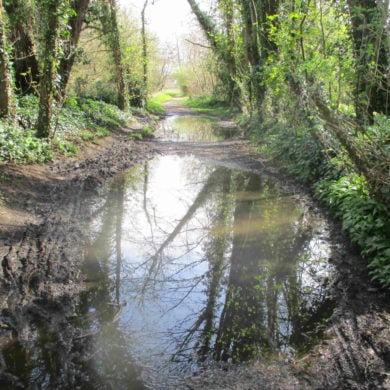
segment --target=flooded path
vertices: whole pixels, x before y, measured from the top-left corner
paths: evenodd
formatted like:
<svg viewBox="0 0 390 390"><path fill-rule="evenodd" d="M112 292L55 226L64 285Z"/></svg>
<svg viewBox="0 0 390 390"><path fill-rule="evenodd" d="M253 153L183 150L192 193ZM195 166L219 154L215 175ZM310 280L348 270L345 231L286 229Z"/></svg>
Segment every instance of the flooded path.
<svg viewBox="0 0 390 390"><path fill-rule="evenodd" d="M277 181L254 174L210 164L193 157L163 156L117 177L108 191L106 200L96 213L91 241L87 253L85 274L91 283L88 312L105 311L113 306L122 308L117 318L118 330L126 341L126 345L141 367L146 367L158 374L159 384L173 376L190 375L209 361L240 362L282 351L287 354L302 352L320 336L322 321L330 317L333 306L327 295L325 285L331 271L327 261L330 252L326 222L303 206L294 195L284 193ZM147 384L151 379L144 371L143 376ZM105 328L105 323L99 321L99 327ZM106 301L104 306L102 300L102 293ZM113 345L108 339L104 343Z"/></svg>
<svg viewBox="0 0 390 390"><path fill-rule="evenodd" d="M105 190L88 227L91 232L84 269L90 288L85 294L85 312L94 314L88 333L99 328L99 336L95 358L102 367L109 365L114 356L123 355L119 370L129 366L128 353L134 363L133 368L148 388L169 388L174 380L195 374L216 362L237 363L281 353L291 356L304 353L319 339L334 306L325 287L333 271L328 262L331 250L327 221L308 206L305 201L277 179L259 172L256 160L251 161L250 145L237 138L238 129L210 118L187 115L170 115L161 124L154 141L162 155L117 176ZM108 321L101 320L108 311ZM115 317L115 333L111 328ZM119 333L121 342L115 345Z"/></svg>
<svg viewBox="0 0 390 390"><path fill-rule="evenodd" d="M69 254L78 259L85 290L70 298L55 289L58 299L49 298L50 294L40 271L30 270L26 278L28 293L7 295L8 308L2 307L3 324L0 333L2 344L0 385L4 388L162 389L307 388L354 383L361 389L384 382L389 358L386 339L388 313L376 310L384 295L374 287L360 288L367 282L361 260L344 246L340 234L304 191L272 170L232 124L193 113L170 102L168 117L161 123L154 139L143 143L156 154L153 158L120 170L100 187L95 186L96 176L89 174L79 188L80 196L48 213L48 222L30 243L27 232L16 250L8 248L2 264L4 273L10 281L17 272L12 267L17 258L28 269L33 254L48 269L56 267L58 285L71 286L79 271L73 269L73 276L61 276L61 265L52 258L65 260ZM69 189L74 192L75 183L70 182ZM324 347L331 338L331 348Z"/></svg>

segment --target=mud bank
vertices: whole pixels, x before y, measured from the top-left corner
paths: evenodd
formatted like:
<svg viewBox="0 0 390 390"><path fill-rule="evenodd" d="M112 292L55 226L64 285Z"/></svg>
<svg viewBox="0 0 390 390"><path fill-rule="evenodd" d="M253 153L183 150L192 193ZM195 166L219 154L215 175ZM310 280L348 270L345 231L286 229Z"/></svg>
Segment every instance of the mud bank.
<svg viewBox="0 0 390 390"><path fill-rule="evenodd" d="M199 143L173 143L154 140L136 142L130 140L125 130L88 148L77 158L59 160L44 166L2 166L0 188L3 199L1 210L0 257L2 262L0 343L3 352L0 356L0 385L4 388L29 388L29 362L35 357L25 356L26 372L16 373L12 370L13 362L6 359L4 352L22 346L27 350L43 332L46 340L41 347L40 354L53 354L52 345L56 345L58 350L52 357L54 375L44 388L121 388L121 374L129 382L132 372L116 373L116 380L102 385L96 368L80 369L87 367L92 354L91 341L95 335L80 334L74 324L82 320L76 310L84 280L80 265L84 257L85 234L81 225L91 219L99 191L115 175L158 154L191 154L226 165L257 172L276 174L275 169L260 157L246 139L237 139L218 142L212 146ZM336 269L335 277L327 281L332 298L336 300L337 307L325 332L325 338L307 355L293 358L281 355L266 361L258 361L243 365L218 365L185 379L175 380L164 388L191 389L325 389L390 389L390 314L389 294L369 281L364 262L346 242L337 223L333 223L332 234L333 249L329 260ZM308 198L301 187L287 178L280 176L286 185ZM172 102L167 108L170 113L189 114ZM134 389L143 387L134 376ZM37 371L37 382L46 383ZM155 388L160 388L157 380Z"/></svg>
<svg viewBox="0 0 390 390"><path fill-rule="evenodd" d="M4 351L23 345L27 349L41 331L47 332L48 346L58 334L61 348L58 353L58 378L48 388L87 384L99 383L98 378L81 378L77 368L88 360L88 338L80 338L72 324L79 292L83 290L83 276L79 268L83 258L84 233L81 226L91 217L91 207L101 187L114 175L151 157L154 152L151 146L129 140L126 130L88 147L76 158L61 159L46 165L20 166L6 165L2 166L0 189L3 199L3 206L0 213L1 226L0 241L0 254L2 267L1 290L0 345ZM0 383L3 388L28 388L26 373L15 374L8 371L13 364L0 355Z"/></svg>

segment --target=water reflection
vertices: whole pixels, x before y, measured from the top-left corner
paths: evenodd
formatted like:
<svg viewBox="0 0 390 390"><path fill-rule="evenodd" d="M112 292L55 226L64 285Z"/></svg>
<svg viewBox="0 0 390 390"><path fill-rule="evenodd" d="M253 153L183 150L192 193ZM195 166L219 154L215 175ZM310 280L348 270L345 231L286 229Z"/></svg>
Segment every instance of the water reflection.
<svg viewBox="0 0 390 390"><path fill-rule="evenodd" d="M204 142L214 142L230 138L238 134L238 130L237 126L231 126L229 123L224 125L212 118L199 116L170 116L160 123L156 135L164 140L193 142L197 141Z"/></svg>
<svg viewBox="0 0 390 390"><path fill-rule="evenodd" d="M318 336L319 324L331 314L331 305L322 282L329 272L326 260L329 251L324 222L301 207L294 197L285 195L273 180L252 174L209 165L190 157L164 156L117 177L106 196L107 201L96 213L91 242L86 258L85 272L93 287L87 299L91 308L99 314L99 324L91 322L92 331L109 326L109 331L99 335L102 343L110 345L113 334L117 334L117 342L143 370L144 379L148 384L174 373L187 373L210 360L242 361L277 351L292 353L301 351ZM116 349L106 348L105 357L100 355L97 363L103 368Z"/></svg>

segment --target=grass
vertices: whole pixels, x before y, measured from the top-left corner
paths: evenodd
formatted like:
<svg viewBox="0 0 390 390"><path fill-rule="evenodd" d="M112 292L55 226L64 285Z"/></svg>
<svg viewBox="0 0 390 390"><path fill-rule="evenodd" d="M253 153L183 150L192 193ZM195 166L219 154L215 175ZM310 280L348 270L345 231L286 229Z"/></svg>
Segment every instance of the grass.
<svg viewBox="0 0 390 390"><path fill-rule="evenodd" d="M204 113L213 116L224 117L231 115L230 106L225 102L220 101L209 96L204 96L200 97L191 97L186 100L183 104L188 107L189 107L198 112Z"/></svg>
<svg viewBox="0 0 390 390"><path fill-rule="evenodd" d="M149 113L159 115L163 115L165 114L165 110L162 104L170 100L174 97L182 96L179 92L175 91L171 90L173 91L165 91L154 96L147 102L146 108Z"/></svg>

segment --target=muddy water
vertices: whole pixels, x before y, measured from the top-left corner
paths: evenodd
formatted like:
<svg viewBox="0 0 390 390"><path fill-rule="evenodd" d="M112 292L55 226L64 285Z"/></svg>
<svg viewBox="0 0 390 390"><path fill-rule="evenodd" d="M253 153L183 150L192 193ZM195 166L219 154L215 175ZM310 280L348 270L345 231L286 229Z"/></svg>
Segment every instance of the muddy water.
<svg viewBox="0 0 390 390"><path fill-rule="evenodd" d="M91 240L87 248L84 270L90 288L83 297L82 312L91 319L84 324L87 333L95 333L95 350L91 364L95 365L103 378L108 376L115 360L115 372L130 372L149 388L161 388L173 378L190 375L211 362L240 362L281 352L287 355L303 353L320 337L323 324L331 316L333 304L327 297L326 282L331 271L327 262L330 251L326 222L318 215L310 212L297 197L284 191L279 182L271 178L207 163L192 156L182 157L171 155L159 157L116 177L96 208L96 217L90 229ZM175 127L182 117L169 118L163 133L165 138L170 131L178 141L199 140L210 142L216 137L204 131L205 122L200 122L200 132L194 131L196 118L184 118L188 131L178 137ZM139 381L133 386L129 381L128 388L139 388Z"/></svg>

